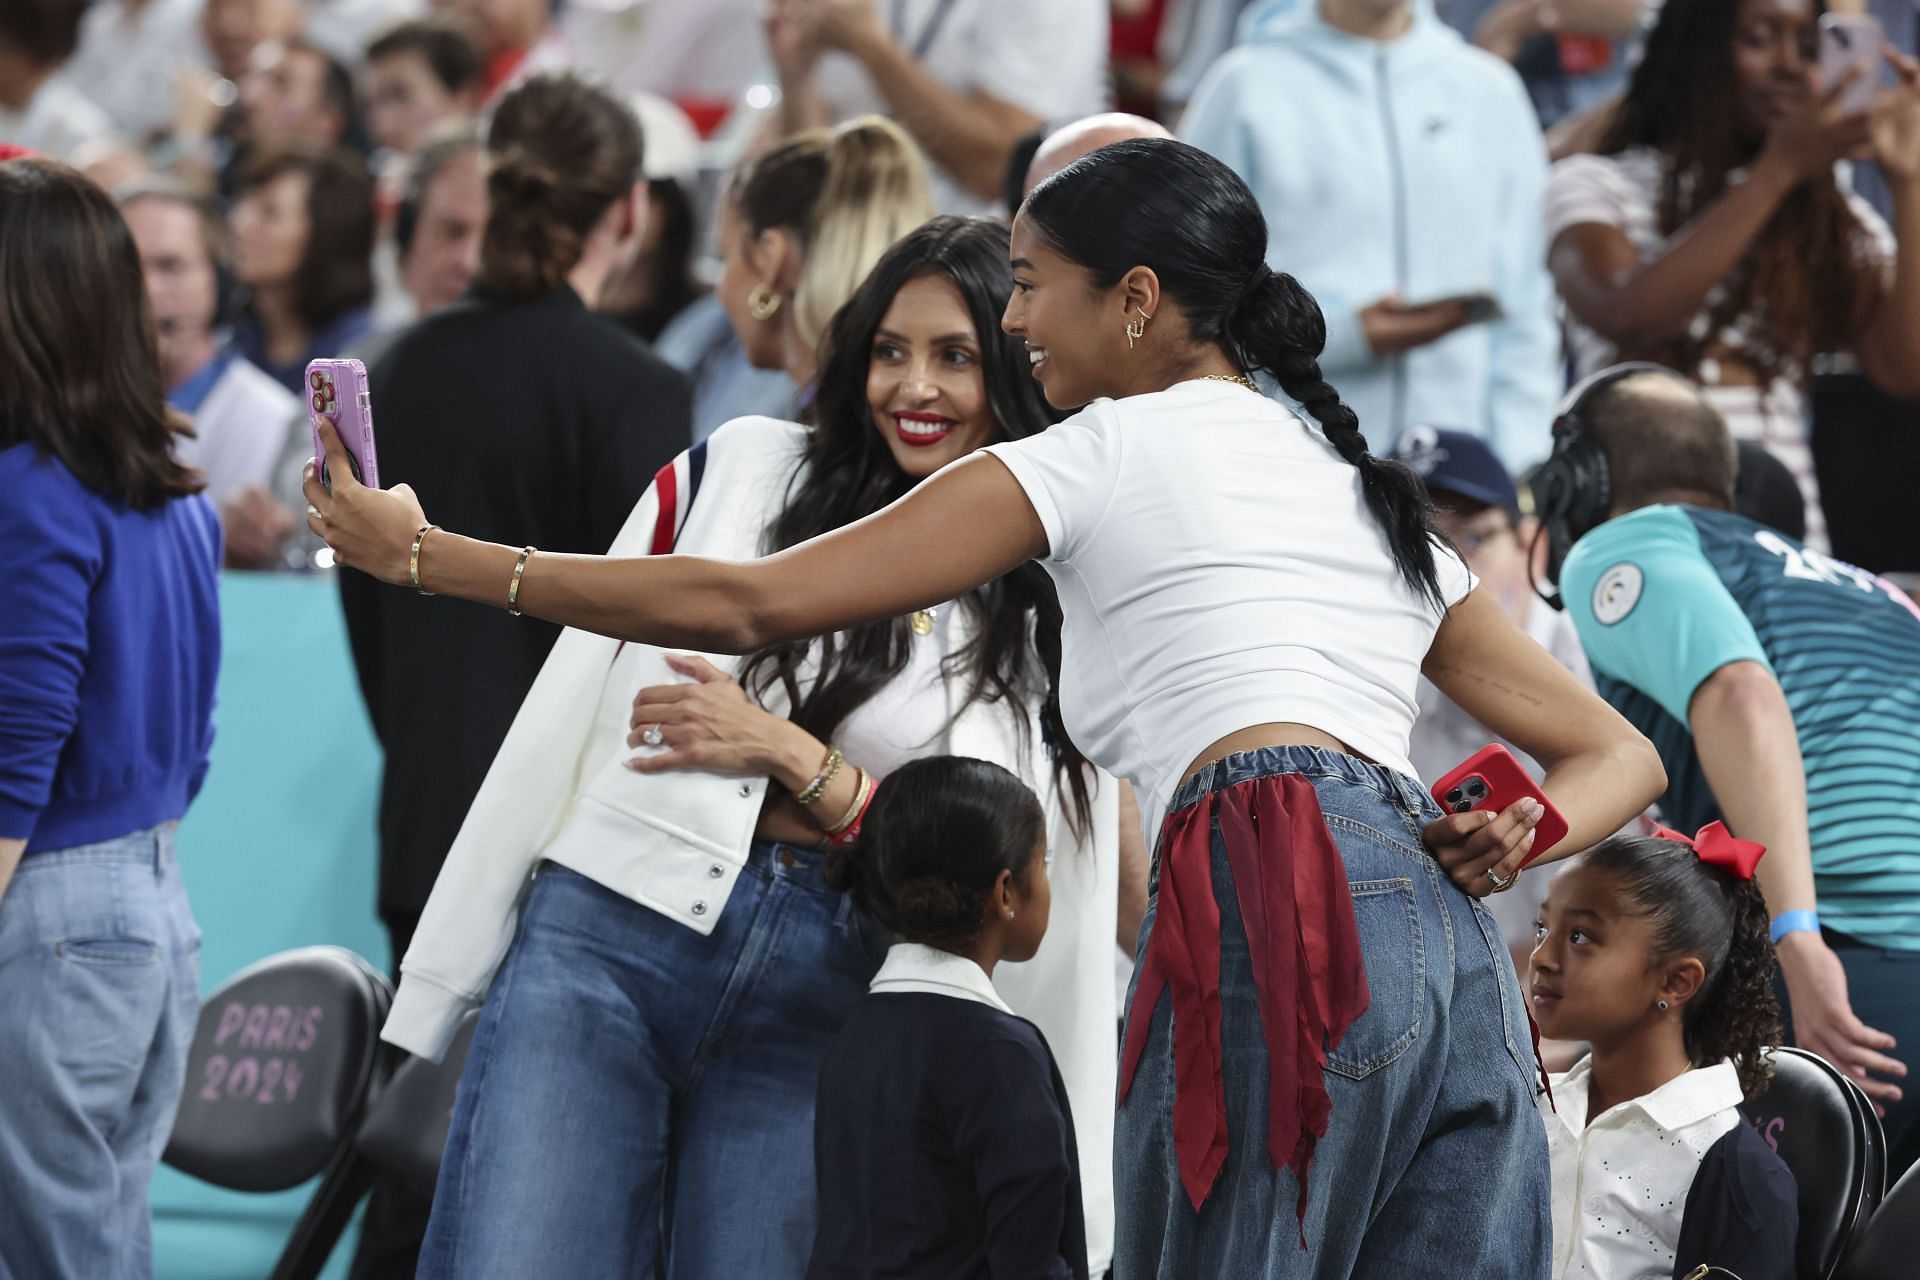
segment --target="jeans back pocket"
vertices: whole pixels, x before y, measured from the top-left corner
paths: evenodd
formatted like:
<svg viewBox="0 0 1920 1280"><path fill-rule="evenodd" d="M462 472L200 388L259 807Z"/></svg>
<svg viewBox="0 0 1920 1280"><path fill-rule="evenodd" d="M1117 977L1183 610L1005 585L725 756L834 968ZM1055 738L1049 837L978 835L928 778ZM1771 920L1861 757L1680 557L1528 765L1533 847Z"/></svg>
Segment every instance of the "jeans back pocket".
<svg viewBox="0 0 1920 1280"><path fill-rule="evenodd" d="M1420 1027L1420 1011L1425 985L1424 935L1417 914L1414 879L1410 876L1349 882L1369 992L1367 1011L1353 1023L1328 1059L1328 1069L1351 1079L1361 1079L1392 1063L1417 1041Z"/></svg>

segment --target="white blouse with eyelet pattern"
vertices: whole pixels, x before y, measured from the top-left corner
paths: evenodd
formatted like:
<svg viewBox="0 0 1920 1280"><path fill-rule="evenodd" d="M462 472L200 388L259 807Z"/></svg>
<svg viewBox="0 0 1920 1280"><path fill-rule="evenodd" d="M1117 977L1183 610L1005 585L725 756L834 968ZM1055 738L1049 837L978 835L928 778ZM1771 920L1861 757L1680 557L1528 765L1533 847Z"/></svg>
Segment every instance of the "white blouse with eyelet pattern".
<svg viewBox="0 0 1920 1280"><path fill-rule="evenodd" d="M1552 1079L1553 1106L1543 1093L1536 1100L1547 1131L1552 1180L1553 1280L1670 1280L1689 1190L1705 1153L1740 1121L1736 1108L1744 1097L1732 1062L1687 1071L1651 1093L1617 1105L1587 1123L1591 1059Z"/></svg>

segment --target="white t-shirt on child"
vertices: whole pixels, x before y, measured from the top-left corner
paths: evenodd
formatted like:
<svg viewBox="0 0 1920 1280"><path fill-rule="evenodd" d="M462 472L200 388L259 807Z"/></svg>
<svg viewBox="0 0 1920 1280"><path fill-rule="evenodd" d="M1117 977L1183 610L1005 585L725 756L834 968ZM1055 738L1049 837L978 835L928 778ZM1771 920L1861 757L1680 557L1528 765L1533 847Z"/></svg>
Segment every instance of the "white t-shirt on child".
<svg viewBox="0 0 1920 1280"><path fill-rule="evenodd" d="M1420 667L1443 615L1402 583L1383 532L1363 501L1358 471L1338 456L1318 429L1274 401L1227 382L1193 380L1160 393L1097 402L1040 435L988 447L1020 483L1045 529L1051 553L1043 562L1058 587L1064 618L1060 700L1067 729L1088 757L1135 784L1150 842L1185 769L1209 744L1244 727L1290 721L1320 729L1384 766L1412 776L1408 753ZM1434 544L1442 597L1450 607L1466 595L1475 580L1455 553Z"/></svg>
<svg viewBox="0 0 1920 1280"><path fill-rule="evenodd" d="M1744 1096L1732 1062L1687 1071L1650 1093L1617 1105L1587 1124L1591 1058L1552 1078L1553 1106L1543 1093L1536 1100L1547 1131L1551 1166L1554 1280L1671 1280L1688 1195L1704 1155L1741 1120L1736 1109Z"/></svg>

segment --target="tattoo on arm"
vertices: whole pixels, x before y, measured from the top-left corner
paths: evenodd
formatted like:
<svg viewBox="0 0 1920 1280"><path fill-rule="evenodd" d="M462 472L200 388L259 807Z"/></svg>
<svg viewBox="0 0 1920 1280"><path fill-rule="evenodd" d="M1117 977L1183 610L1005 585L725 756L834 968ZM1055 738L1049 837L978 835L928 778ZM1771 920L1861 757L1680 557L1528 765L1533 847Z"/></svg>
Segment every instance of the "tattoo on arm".
<svg viewBox="0 0 1920 1280"><path fill-rule="evenodd" d="M1519 699L1531 706L1538 707L1543 705L1543 700L1535 695L1516 688L1476 671L1455 664L1447 663L1438 666L1437 672L1452 676L1458 676Z"/></svg>

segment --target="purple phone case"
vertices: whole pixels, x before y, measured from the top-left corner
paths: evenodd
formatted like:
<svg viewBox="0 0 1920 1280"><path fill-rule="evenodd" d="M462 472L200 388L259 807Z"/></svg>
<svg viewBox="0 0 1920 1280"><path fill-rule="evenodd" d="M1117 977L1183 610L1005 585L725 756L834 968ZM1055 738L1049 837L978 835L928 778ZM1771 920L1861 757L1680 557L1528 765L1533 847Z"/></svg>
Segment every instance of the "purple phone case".
<svg viewBox="0 0 1920 1280"><path fill-rule="evenodd" d="M380 488L367 374L363 363L356 359L318 359L308 363L306 376L307 410L312 429L313 455L323 483L331 487L317 425L323 417L333 425L354 464L357 478L367 487Z"/></svg>

